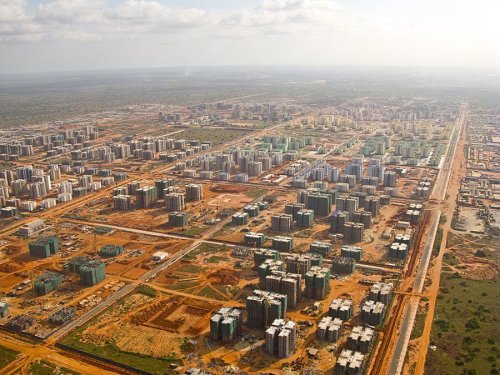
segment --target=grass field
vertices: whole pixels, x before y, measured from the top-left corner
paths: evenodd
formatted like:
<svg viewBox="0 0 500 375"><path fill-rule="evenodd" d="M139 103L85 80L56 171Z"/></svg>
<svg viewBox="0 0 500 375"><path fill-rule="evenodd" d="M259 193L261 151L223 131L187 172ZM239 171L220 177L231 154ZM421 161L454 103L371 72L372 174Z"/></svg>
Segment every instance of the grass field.
<svg viewBox="0 0 500 375"><path fill-rule="evenodd" d="M184 282L180 282L170 285L164 287L171 290L183 290L193 288L199 285L199 282L197 281L186 281Z"/></svg>
<svg viewBox="0 0 500 375"><path fill-rule="evenodd" d="M251 198L256 198L265 193L266 191L267 190L263 189L253 188L255 189L251 189L244 192L244 195Z"/></svg>
<svg viewBox="0 0 500 375"><path fill-rule="evenodd" d="M186 264L177 269L178 272L189 273L201 273L206 268L192 264Z"/></svg>
<svg viewBox="0 0 500 375"><path fill-rule="evenodd" d="M173 232L173 233L186 236L193 237L199 235L204 232L207 228L206 226L202 226L198 227L190 227L178 230L178 231Z"/></svg>
<svg viewBox="0 0 500 375"><path fill-rule="evenodd" d="M35 375L50 375L54 374L65 375L75 375L80 374L77 372L64 367L60 367L46 360L41 360L32 363L29 368L28 374Z"/></svg>
<svg viewBox="0 0 500 375"><path fill-rule="evenodd" d="M216 255L209 257L207 260L208 263L217 263L227 261L228 259L227 257L215 256Z"/></svg>
<svg viewBox="0 0 500 375"><path fill-rule="evenodd" d="M157 296L158 294L158 292L153 288L147 285L141 285L135 289L136 293L140 293L150 297L153 298Z"/></svg>
<svg viewBox="0 0 500 375"><path fill-rule="evenodd" d="M199 245L199 246L184 257L186 259L193 259L197 257L198 255L202 254L206 254L215 253L226 250L226 246L207 243L203 243Z"/></svg>
<svg viewBox="0 0 500 375"><path fill-rule="evenodd" d="M0 369L4 368L6 366L10 363L14 361L19 353L16 351L0 345Z"/></svg>
<svg viewBox="0 0 500 375"><path fill-rule="evenodd" d="M90 320L89 322L78 328L63 338L60 343L87 353L91 354L142 370L155 374L162 374L169 373L171 363L176 363L181 364L182 360L173 355L165 357L159 358L154 357L137 353L123 351L115 345L111 340L102 345L98 345L90 342L85 342L81 340L81 336L84 330L98 321L99 315ZM135 292L139 293L150 292L147 286L143 289L138 288ZM123 299L109 309L116 309L126 301ZM104 313L110 310L107 308Z"/></svg>
<svg viewBox="0 0 500 375"><path fill-rule="evenodd" d="M122 351L112 343L107 342L103 345L96 345L92 343L83 342L79 339L85 327L81 327L74 331L63 339L62 343L69 346L97 356L115 361L138 369L147 371L156 374L164 374L169 367L170 363L178 363L181 361L176 357L157 358L141 354Z"/></svg>
<svg viewBox="0 0 500 375"><path fill-rule="evenodd" d="M465 374L469 375L478 374L500 374L498 369L500 354L498 340L500 336L500 327L498 321L498 315L500 306L498 298L500 294L498 280L483 280L479 281L464 279L456 274L444 272L442 278L431 335L432 344L436 345L437 349L429 351L426 366L426 374Z"/></svg>
<svg viewBox="0 0 500 375"><path fill-rule="evenodd" d="M197 291L196 295L213 299L218 300L227 300L227 298L216 290L212 288L213 287L207 285L198 292Z"/></svg>

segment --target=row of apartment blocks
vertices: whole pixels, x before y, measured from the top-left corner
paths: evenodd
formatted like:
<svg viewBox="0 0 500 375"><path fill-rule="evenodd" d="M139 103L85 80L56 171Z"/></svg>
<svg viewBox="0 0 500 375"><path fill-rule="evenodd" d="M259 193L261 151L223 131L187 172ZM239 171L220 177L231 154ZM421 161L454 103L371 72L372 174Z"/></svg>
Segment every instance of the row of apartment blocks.
<svg viewBox="0 0 500 375"><path fill-rule="evenodd" d="M41 148L46 151L56 149L67 150L68 148L85 147L90 146L92 141L97 139L99 134L95 129L93 125L89 125L75 129L65 129L56 134L25 135L13 141L5 142L0 143L0 159L5 160L18 160L19 156L29 156L34 154L36 148Z"/></svg>
<svg viewBox="0 0 500 375"><path fill-rule="evenodd" d="M200 169L200 176L203 178L213 178L213 173L217 173L218 179L229 180L232 174L237 174L237 179L240 183L248 181L248 177L258 176L274 167L282 165L284 161L295 160L298 150L306 146L307 141L303 139L295 139L287 137L268 137L266 136L263 143L255 149L229 148L217 154L207 154L176 164L176 170L189 172L190 177L196 177L196 169ZM282 138L279 144L272 141L278 138Z"/></svg>
<svg viewBox="0 0 500 375"><path fill-rule="evenodd" d="M360 181L365 185L377 185L380 183L387 187L395 187L397 179L397 171L387 171L380 158L365 159L361 156L357 156L352 158L350 163L348 163L345 169L345 173L341 172L340 168L334 167L327 164L324 160L320 160L312 164L308 164L306 168L297 176L300 180L322 181L326 179L328 182L337 183L347 183L351 189ZM367 165L367 171L366 176L363 176L365 162Z"/></svg>
<svg viewBox="0 0 500 375"><path fill-rule="evenodd" d="M371 288L369 294L362 307L361 317L365 323L373 326L380 325L384 320L386 310L392 298L393 290L393 284L389 283L374 283Z"/></svg>
<svg viewBox="0 0 500 375"><path fill-rule="evenodd" d="M5 170L0 172L0 204L4 207L12 207L18 210L33 211L38 208L47 209L54 207L59 203L63 203L84 195L91 191L95 191L128 177L126 173L114 173L109 169L85 168L81 166L71 167L65 164L50 164L47 171L40 168L35 168L31 165L18 167L14 170ZM61 173L85 173L74 179L61 181ZM10 212L6 216L17 216L17 211L9 208ZM96 175L100 176L100 180L93 180ZM25 200L26 196L33 200ZM78 168L77 172L72 170Z"/></svg>
<svg viewBox="0 0 500 375"><path fill-rule="evenodd" d="M168 211L176 212L184 210L186 206L186 202L200 201L204 198L203 185L199 184L189 184L185 185L185 193L180 193L174 179L163 179L155 182L155 186L141 186L140 182L134 181L125 186L113 189L113 204L115 209L120 210L128 210L132 209L132 196L135 196L135 207L140 209L143 208L149 208L156 204L159 200L164 199L165 207Z"/></svg>

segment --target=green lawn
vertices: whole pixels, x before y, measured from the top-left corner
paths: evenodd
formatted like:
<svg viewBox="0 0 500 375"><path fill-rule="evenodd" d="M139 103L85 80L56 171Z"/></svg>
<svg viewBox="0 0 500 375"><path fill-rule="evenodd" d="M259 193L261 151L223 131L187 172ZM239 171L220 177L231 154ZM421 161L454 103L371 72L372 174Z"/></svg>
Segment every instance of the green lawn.
<svg viewBox="0 0 500 375"><path fill-rule="evenodd" d="M19 353L16 351L0 345L0 369L4 368L6 366L10 363L14 361Z"/></svg>
<svg viewBox="0 0 500 375"><path fill-rule="evenodd" d="M500 354L498 343L500 335L500 326L498 320L500 308L499 298L500 294L498 280L474 280L464 279L457 275L445 271L442 276L440 288L431 335L432 344L438 346L435 351L430 350L428 355L425 374L465 374L469 375L478 374L499 374L498 370Z"/></svg>

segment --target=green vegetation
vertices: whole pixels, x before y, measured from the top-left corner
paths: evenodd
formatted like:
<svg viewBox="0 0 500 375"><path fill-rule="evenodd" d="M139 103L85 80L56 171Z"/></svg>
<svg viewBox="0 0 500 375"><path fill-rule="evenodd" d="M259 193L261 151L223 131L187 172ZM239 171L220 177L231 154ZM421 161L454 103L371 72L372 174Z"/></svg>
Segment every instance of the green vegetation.
<svg viewBox="0 0 500 375"><path fill-rule="evenodd" d="M202 226L198 227L192 227L184 228L174 232L176 234L192 237L194 237L201 234L202 233L206 230L206 227L205 226Z"/></svg>
<svg viewBox="0 0 500 375"><path fill-rule="evenodd" d="M182 343L181 342L180 348L183 353L192 353L195 349L195 347L191 341L187 338L185 338Z"/></svg>
<svg viewBox="0 0 500 375"><path fill-rule="evenodd" d="M192 251L183 258L188 259L193 259L197 257L198 255L203 254L203 255L208 254L222 252L227 250L227 247L224 245L219 245L207 243L202 243Z"/></svg>
<svg viewBox="0 0 500 375"><path fill-rule="evenodd" d="M101 345L98 345L91 342L85 342L81 340L81 336L87 327L95 324L100 320L98 315L82 326L78 328L63 338L59 343L93 355L120 363L129 366L155 374L163 374L168 373L170 364L173 363L182 364L182 360L173 353L167 356L157 358L147 355L124 351L119 348L110 340ZM105 310L101 314L118 309L121 313L128 312L123 308L127 301L127 296L116 304ZM150 292L148 288L138 288L134 291L137 293Z"/></svg>
<svg viewBox="0 0 500 375"><path fill-rule="evenodd" d="M483 250L478 250L475 252L475 256L480 257L487 257L487 255L485 251Z"/></svg>
<svg viewBox="0 0 500 375"><path fill-rule="evenodd" d="M240 290L241 289L237 286L225 285L211 285L213 289L214 289L225 295L235 296Z"/></svg>
<svg viewBox="0 0 500 375"><path fill-rule="evenodd" d="M0 345L0 369L4 368L6 366L13 361L14 361L19 353L16 351Z"/></svg>
<svg viewBox="0 0 500 375"><path fill-rule="evenodd" d="M226 257L216 256L212 256L207 259L208 264L209 263L215 263L224 262L228 260L228 258Z"/></svg>
<svg viewBox="0 0 500 375"><path fill-rule="evenodd" d="M75 220L91 221L92 220L92 216L90 215L79 215L71 213L66 213L62 216L65 218L67 218Z"/></svg>
<svg viewBox="0 0 500 375"><path fill-rule="evenodd" d="M46 360L41 360L32 363L28 369L28 373L32 375L50 375L54 374L65 375L78 375L79 373L64 367L60 367Z"/></svg>
<svg viewBox="0 0 500 375"><path fill-rule="evenodd" d="M450 253L446 253L443 255L443 259L445 263L451 266L454 266L458 264L459 262L458 258L454 255Z"/></svg>
<svg viewBox="0 0 500 375"><path fill-rule="evenodd" d="M142 284L136 288L134 292L139 293L145 295L149 297L154 298L158 296L158 294L157 290L147 285L143 284Z"/></svg>
<svg viewBox="0 0 500 375"><path fill-rule="evenodd" d="M427 314L425 313L420 313L416 315L415 323L411 334L411 339L413 339L421 337L424 329L425 321Z"/></svg>
<svg viewBox="0 0 500 375"><path fill-rule="evenodd" d="M244 192L244 195L251 198L256 198L264 194L267 190L263 189L253 188L254 189L250 189Z"/></svg>
<svg viewBox="0 0 500 375"><path fill-rule="evenodd" d="M197 291L196 295L209 298L216 300L227 300L227 297L226 297L222 294L213 288L211 286L207 285L198 292Z"/></svg>
<svg viewBox="0 0 500 375"><path fill-rule="evenodd" d="M195 273L195 274L203 272L206 269L203 267L192 264L186 264L177 269L178 272L189 273Z"/></svg>
<svg viewBox="0 0 500 375"><path fill-rule="evenodd" d="M432 256L436 256L439 255L442 240L443 236L443 231L441 227L439 227L436 233L435 239L433 245Z"/></svg>
<svg viewBox="0 0 500 375"><path fill-rule="evenodd" d="M442 214L440 215L439 224L441 225L445 224L447 220L447 218L446 214Z"/></svg>
<svg viewBox="0 0 500 375"><path fill-rule="evenodd" d="M172 290L182 290L189 289L195 287L199 285L199 282L197 281L187 281L183 282L180 282L170 285L165 286L165 288Z"/></svg>
<svg viewBox="0 0 500 375"><path fill-rule="evenodd" d="M455 273L444 272L442 277L441 290L437 303L434 323L432 328L431 337L432 344L438 348L434 351L429 351L425 374L498 374L498 360L500 356L500 349L497 345L497 341L500 336L500 328L497 317L500 305L498 301L499 293L498 280L465 280ZM445 262L454 261L454 256L447 256Z"/></svg>
<svg viewBox="0 0 500 375"><path fill-rule="evenodd" d="M80 350L97 356L115 361L132 367L150 372L154 374L164 374L170 363L179 363L182 361L173 353L168 357L157 358L136 353L122 351L117 346L112 343L108 342L102 345L98 345L91 343L81 341L80 338L85 327L81 327L74 331L63 339L61 343Z"/></svg>

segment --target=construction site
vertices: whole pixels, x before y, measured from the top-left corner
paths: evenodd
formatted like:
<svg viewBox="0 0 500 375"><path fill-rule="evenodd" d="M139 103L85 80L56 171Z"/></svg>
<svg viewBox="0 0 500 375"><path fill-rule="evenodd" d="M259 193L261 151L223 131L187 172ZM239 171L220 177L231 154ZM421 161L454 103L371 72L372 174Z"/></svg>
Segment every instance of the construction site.
<svg viewBox="0 0 500 375"><path fill-rule="evenodd" d="M59 365L89 374L70 362L87 363L109 373L182 374L193 368L212 373L245 373L412 374L411 367L424 366L428 348L437 338L431 332L441 270L465 279L495 281L499 275L495 241L497 226L498 171L477 172L478 165L497 165L498 155L475 144L480 140L468 137L469 107L463 102L422 105L420 101L359 98L334 107L281 104L273 108L240 102L250 114L241 122L247 125L207 124L206 110L216 117L240 112L229 103L209 104L205 107L135 108L143 123L122 112L100 119L100 125L58 129L53 139L41 139L34 155L23 156L12 169L3 171L0 191L4 191L0 251L0 321L2 337L14 337L6 345L14 351L22 347L19 337L32 339L47 353L73 358ZM32 354L21 362L24 369L39 358ZM64 147L60 157L50 147ZM29 167L37 161L47 168Z"/></svg>

